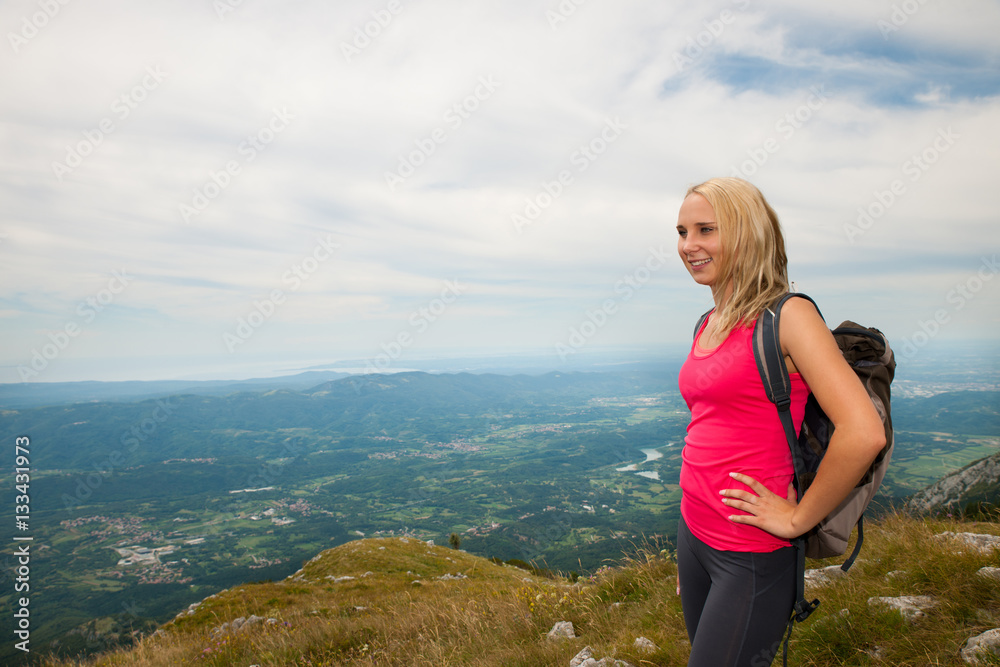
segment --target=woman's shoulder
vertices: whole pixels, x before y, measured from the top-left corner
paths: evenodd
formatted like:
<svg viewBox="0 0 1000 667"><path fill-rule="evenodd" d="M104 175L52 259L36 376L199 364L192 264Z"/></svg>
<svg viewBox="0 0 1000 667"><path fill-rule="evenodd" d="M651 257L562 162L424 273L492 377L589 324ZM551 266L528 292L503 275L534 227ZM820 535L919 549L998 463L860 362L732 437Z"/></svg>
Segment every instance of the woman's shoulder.
<svg viewBox="0 0 1000 667"><path fill-rule="evenodd" d="M825 359L842 358L831 332L814 303L809 300L800 298L791 298L782 305L779 328L779 336L784 353L798 370L802 371L802 362L806 361L806 357Z"/></svg>
<svg viewBox="0 0 1000 667"><path fill-rule="evenodd" d="M781 308L781 320L782 324L789 323L793 325L812 323L818 322L823 324L825 329L825 324L821 315L815 304L810 299L804 298L790 298L784 302Z"/></svg>

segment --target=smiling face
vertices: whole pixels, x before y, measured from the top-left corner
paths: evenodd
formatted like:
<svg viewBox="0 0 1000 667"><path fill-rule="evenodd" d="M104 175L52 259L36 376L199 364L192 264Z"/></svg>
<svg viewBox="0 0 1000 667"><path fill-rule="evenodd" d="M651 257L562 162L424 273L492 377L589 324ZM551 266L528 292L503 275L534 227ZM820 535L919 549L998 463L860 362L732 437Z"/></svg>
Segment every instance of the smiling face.
<svg viewBox="0 0 1000 667"><path fill-rule="evenodd" d="M721 257L721 244L714 210L705 197L697 193L693 193L686 197L679 211L677 227L678 235L678 253L689 272L698 284L712 286L718 274Z"/></svg>

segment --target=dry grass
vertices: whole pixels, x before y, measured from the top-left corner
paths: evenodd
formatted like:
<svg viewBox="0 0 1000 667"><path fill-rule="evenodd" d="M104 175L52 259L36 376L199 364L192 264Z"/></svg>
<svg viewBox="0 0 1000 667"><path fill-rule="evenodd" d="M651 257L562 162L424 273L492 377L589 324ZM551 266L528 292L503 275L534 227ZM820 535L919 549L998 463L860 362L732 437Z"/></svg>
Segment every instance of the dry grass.
<svg viewBox="0 0 1000 667"><path fill-rule="evenodd" d="M445 547L430 547L416 540L367 539L329 550L286 581L237 587L206 600L194 613L175 620L133 648L81 662L49 661L46 665L129 666L329 665L360 666L459 665L477 667L564 665L586 644L599 656L614 656L636 665L684 665L688 650L680 604L675 592L675 566L663 553L641 548L618 565L574 584L562 579L547 579ZM1000 533L998 524L972 524L891 516L866 531L865 549L850 575L815 592L823 604L806 623L796 628L790 651L790 664L823 667L835 665L961 665L957 652L968 637L1000 625L1000 586L974 574L985 565L1000 565L1000 551L984 555L932 537L943 531ZM918 623L904 622L898 613L870 607L866 600L873 595L933 594L939 604ZM558 642L546 641L546 634L556 621L571 620L580 638ZM252 615L276 619L239 632L218 632L223 623ZM632 643L639 635L650 639L660 648L650 655L637 652ZM439 576L460 574L468 578L438 580ZM343 575L356 578L335 583Z"/></svg>
<svg viewBox="0 0 1000 667"><path fill-rule="evenodd" d="M796 630L797 636L793 642L797 663L806 666L851 665L891 665L896 666L963 665L958 652L969 637L1000 626L1000 585L976 574L982 566L1000 566L1000 551L984 554L933 536L945 531L1000 534L1000 525L936 520L918 521L904 515L892 515L883 520L871 531L867 531L862 557L847 577L816 591L823 603L811 619ZM866 602L871 596L929 595L938 602L923 618L909 623L897 612L871 606Z"/></svg>

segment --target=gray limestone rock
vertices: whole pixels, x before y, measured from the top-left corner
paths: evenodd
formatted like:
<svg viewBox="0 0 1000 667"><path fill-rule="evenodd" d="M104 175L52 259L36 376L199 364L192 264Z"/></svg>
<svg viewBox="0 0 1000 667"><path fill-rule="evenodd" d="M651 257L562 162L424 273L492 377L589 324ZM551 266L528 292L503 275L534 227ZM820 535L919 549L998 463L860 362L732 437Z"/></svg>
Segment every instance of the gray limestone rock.
<svg viewBox="0 0 1000 667"><path fill-rule="evenodd" d="M959 542L965 546L988 554L995 550L1000 550L1000 536L967 532L957 533L947 531L934 536L939 539L950 539Z"/></svg>
<svg viewBox="0 0 1000 667"><path fill-rule="evenodd" d="M576 638L575 631L572 622L566 621L559 621L561 622L556 622L547 635L547 639L551 641L558 641L564 639L571 639Z"/></svg>
<svg viewBox="0 0 1000 667"><path fill-rule="evenodd" d="M932 596L920 596L876 597L868 598L868 604L873 606L878 605L886 606L892 609L898 610L907 621L915 621L926 616L926 611L935 606L937 602Z"/></svg>
<svg viewBox="0 0 1000 667"><path fill-rule="evenodd" d="M570 662L570 667L581 667L585 661L592 660L593 658L593 654L592 650L589 646L585 646Z"/></svg>
<svg viewBox="0 0 1000 667"><path fill-rule="evenodd" d="M655 653L658 649L657 645L646 637L637 637L634 642L634 647L639 651L645 653Z"/></svg>
<svg viewBox="0 0 1000 667"><path fill-rule="evenodd" d="M992 456L967 466L969 467L947 476L913 496L907 501L906 509L920 513L963 506L967 497L983 487L992 485L1000 476L1000 457Z"/></svg>
<svg viewBox="0 0 1000 667"><path fill-rule="evenodd" d="M979 658L987 656L991 653L996 656L1000 656L1000 628L996 628L985 632L968 640L960 653L964 662L975 665L980 664Z"/></svg>
<svg viewBox="0 0 1000 667"><path fill-rule="evenodd" d="M844 577L847 573L842 570L840 565L833 565L823 568L806 570L804 576L806 588L808 588L825 585L837 579Z"/></svg>

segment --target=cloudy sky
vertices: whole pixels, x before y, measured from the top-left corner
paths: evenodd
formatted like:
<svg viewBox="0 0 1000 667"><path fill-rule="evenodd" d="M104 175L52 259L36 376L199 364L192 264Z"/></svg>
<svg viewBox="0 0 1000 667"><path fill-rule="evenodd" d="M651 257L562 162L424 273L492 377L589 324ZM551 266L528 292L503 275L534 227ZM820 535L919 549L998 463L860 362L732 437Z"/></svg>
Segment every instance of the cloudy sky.
<svg viewBox="0 0 1000 667"><path fill-rule="evenodd" d="M180 0L139 4L120 0L10 0L0 8L0 311L0 382L253 376L326 363L396 369L425 356L534 351L560 365L588 351L628 345L654 349L684 341L711 296L689 279L676 255L676 213L686 187L714 175L743 175L761 188L783 220L796 287L816 297L829 321L851 318L880 326L894 343L922 353L953 339L995 339L1000 311L1000 186L996 184L1000 139L1000 3L991 0L802 2L741 0L688 2L369 0L348 3Z"/></svg>

